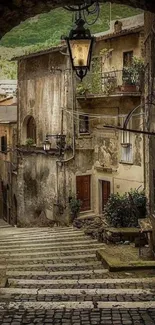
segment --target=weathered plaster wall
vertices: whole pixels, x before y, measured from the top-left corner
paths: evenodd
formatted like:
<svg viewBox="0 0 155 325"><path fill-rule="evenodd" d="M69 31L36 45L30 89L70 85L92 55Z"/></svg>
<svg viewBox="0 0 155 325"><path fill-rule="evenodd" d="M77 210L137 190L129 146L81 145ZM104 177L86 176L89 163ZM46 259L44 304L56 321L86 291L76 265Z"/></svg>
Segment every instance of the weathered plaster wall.
<svg viewBox="0 0 155 325"><path fill-rule="evenodd" d="M112 70L122 70L123 66L123 52L133 51L134 56L141 57L143 48L143 46L141 42L141 38L143 35L143 28L142 28L141 32L135 33L128 35L126 35L119 37L112 38L105 41L97 41L96 44L94 52L95 55L98 55L102 49L112 50L111 55L108 59L105 60L104 56L103 58L103 71L109 71L109 67L111 71Z"/></svg>
<svg viewBox="0 0 155 325"><path fill-rule="evenodd" d="M7 136L7 145L8 151L6 154L2 153L0 153L0 183L1 181L0 188L0 208L1 218L3 215L3 210L4 202L2 190L2 183L3 181L3 186L7 192L7 214L6 218L9 223L14 224L14 212L12 208L13 208L13 195L16 195L17 184L16 181L16 177L17 176L13 175L13 170L16 166L15 155L16 157L17 153L15 150L14 136L16 133L17 127L16 123L6 123L2 124L1 122L0 127L0 138L3 136Z"/></svg>
<svg viewBox="0 0 155 325"><path fill-rule="evenodd" d="M55 57L49 54L46 54L36 58L32 58L25 60L19 61L19 131L19 144L25 144L26 136L26 129L27 117L31 115L33 116L36 122L37 146L42 146L42 144L45 139L46 134L55 134L60 133L61 129L61 109L64 105L66 93L66 78L67 70L62 72L66 68L65 61L65 57L59 53L55 53ZM55 69L53 72L53 66Z"/></svg>
<svg viewBox="0 0 155 325"><path fill-rule="evenodd" d="M121 136L122 132L104 129L103 125L120 125L121 121L118 115L124 115L129 113L132 109L140 104L140 97L133 97L131 96L122 98L118 96L117 98L110 97L90 100L78 101L78 110L82 111L88 114L99 114L104 117L94 118L92 122L90 120L90 135L78 135L78 139L76 140L76 144L84 149L89 148L87 147L94 149L92 153L93 154L92 171L91 170L93 186L92 187L92 208L96 213L100 213L101 205L101 192L100 181L103 180L111 181L111 192L114 193L118 192L123 193L133 188L137 188L139 187L144 188L143 147L143 136L134 134L132 134L133 154L133 163L121 163ZM141 115L134 118L132 122L132 128L139 129L143 120ZM140 108L136 113L140 113Z"/></svg>
<svg viewBox="0 0 155 325"><path fill-rule="evenodd" d="M71 106L72 96L71 91L68 101L68 91L70 87L70 72L67 68L66 57L58 52L54 54L46 54L39 57L19 61L19 99L18 122L18 145L24 145L27 136L26 132L27 116L33 116L36 122L36 146L41 151L34 154L30 152L22 155L19 162L18 175L18 194L19 218L18 223L25 224L31 224L40 223L40 225L46 223L48 219L53 219L58 216L57 210L58 208L57 204L62 205L61 210L63 210L65 206L63 191L64 191L64 169L55 162L59 159L58 155L48 155L43 150L43 141L45 141L46 134L51 134L55 135L64 132L66 135L66 117L62 113L65 108ZM55 138L51 138L52 147L56 148ZM69 129L71 137L72 129L71 124ZM59 179L57 175L59 169ZM67 122L70 123L70 117Z"/></svg>

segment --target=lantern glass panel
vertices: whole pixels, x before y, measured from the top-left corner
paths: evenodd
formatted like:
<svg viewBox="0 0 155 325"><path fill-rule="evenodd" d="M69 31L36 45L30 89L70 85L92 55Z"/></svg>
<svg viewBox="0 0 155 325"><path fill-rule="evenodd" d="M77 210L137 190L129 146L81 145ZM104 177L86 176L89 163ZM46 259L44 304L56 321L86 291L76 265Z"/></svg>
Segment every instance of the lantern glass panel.
<svg viewBox="0 0 155 325"><path fill-rule="evenodd" d="M49 151L51 148L51 143L49 141L45 141L44 145L44 149L45 151Z"/></svg>
<svg viewBox="0 0 155 325"><path fill-rule="evenodd" d="M74 67L87 66L89 65L89 59L90 55L89 55L91 44L91 39L78 39L76 40L69 40L70 48L72 56L73 64Z"/></svg>

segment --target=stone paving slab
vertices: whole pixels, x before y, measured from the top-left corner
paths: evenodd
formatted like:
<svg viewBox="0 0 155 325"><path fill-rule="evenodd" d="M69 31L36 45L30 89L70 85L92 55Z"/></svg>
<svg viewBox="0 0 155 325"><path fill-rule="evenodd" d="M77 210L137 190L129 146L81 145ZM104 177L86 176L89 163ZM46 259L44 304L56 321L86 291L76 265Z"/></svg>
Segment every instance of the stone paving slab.
<svg viewBox="0 0 155 325"><path fill-rule="evenodd" d="M8 325L12 324L16 325L27 324L38 324L40 325L47 324L56 325L54 324L67 325L96 325L130 325L134 324L139 325L155 325L155 317L154 313L151 309L147 310L143 310L139 311L138 309L129 310L129 311L120 309L116 310L106 309L102 310L94 309L90 310L88 309L82 310L84 309L72 310L74 311L68 310L49 310L45 311L19 310L18 312L10 311L7 312L5 311L0 312L0 318L1 324L8 324Z"/></svg>

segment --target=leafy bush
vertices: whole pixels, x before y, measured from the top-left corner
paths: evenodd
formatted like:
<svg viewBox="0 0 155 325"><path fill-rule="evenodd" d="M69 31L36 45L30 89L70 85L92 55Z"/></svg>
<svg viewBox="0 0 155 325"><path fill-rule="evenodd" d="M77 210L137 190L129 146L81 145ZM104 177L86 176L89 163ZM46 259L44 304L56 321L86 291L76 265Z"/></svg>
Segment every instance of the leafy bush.
<svg viewBox="0 0 155 325"><path fill-rule="evenodd" d="M146 216L146 197L144 191L133 190L129 190L131 191L122 195L118 194L111 194L111 195L106 205L105 210L107 220L110 224L111 226L118 227L134 227L138 226L138 219Z"/></svg>
<svg viewBox="0 0 155 325"><path fill-rule="evenodd" d="M71 196L73 197L70 199L69 205L70 209L73 219L75 219L78 215L79 214L82 203L81 200L77 199L75 196Z"/></svg>

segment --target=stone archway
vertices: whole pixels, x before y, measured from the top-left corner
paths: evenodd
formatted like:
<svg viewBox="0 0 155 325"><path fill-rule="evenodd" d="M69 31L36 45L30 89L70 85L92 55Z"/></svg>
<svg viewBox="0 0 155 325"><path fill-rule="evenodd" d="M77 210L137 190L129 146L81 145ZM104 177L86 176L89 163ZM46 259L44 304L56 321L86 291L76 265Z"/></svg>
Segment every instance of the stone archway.
<svg viewBox="0 0 155 325"><path fill-rule="evenodd" d="M0 6L0 38L6 34L9 31L23 21L38 14L44 13L49 11L57 7L61 7L65 5L77 4L83 1L81 0L39 0L41 1L33 0L2 0ZM111 0L112 3L116 3L120 4L129 5L136 8L140 8L144 10L150 11L155 13L155 5L152 0ZM109 1L107 0L100 0L101 3Z"/></svg>

